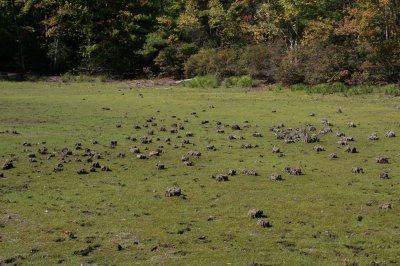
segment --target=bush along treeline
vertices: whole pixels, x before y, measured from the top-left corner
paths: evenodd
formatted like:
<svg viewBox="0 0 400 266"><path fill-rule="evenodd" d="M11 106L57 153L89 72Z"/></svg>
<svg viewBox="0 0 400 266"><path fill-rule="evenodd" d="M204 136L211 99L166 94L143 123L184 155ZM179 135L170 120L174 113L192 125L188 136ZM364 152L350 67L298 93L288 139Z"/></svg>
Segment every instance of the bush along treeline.
<svg viewBox="0 0 400 266"><path fill-rule="evenodd" d="M296 84L344 83L348 85L400 83L400 0L267 0L263 1L247 0L206 0L202 1L188 0L123 0L119 1L47 0L0 0L0 72L29 73L51 75L64 73L98 75L106 75L122 78L167 76L177 78L188 78L199 75L215 75L218 79L234 76L247 76L273 83ZM227 83L239 81L232 79Z"/></svg>

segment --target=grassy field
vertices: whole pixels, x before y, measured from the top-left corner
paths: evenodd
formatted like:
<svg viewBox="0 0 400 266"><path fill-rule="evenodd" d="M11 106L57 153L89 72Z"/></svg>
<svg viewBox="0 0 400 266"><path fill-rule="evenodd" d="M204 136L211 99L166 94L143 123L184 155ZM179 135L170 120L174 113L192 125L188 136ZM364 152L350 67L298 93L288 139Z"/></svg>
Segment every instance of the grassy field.
<svg viewBox="0 0 400 266"><path fill-rule="evenodd" d="M14 168L0 171L4 176L0 181L0 262L13 265L77 265L81 264L112 265L394 265L400 265L400 146L399 137L387 138L384 134L390 130L400 134L400 99L376 94L347 97L340 95L308 95L302 92L246 90L242 89L133 88L127 83L0 83L0 167L8 159L13 159ZM333 133L319 135L320 143L299 142L287 144L273 135L269 128L281 123L287 128L306 128L313 124L318 133L323 127L320 119L329 119ZM76 171L90 168L86 148L101 154L101 159L92 159L112 169L80 175ZM345 153L345 147L338 144L337 130L355 138L349 144L356 147L359 153ZM257 225L257 219L248 218L248 211L254 208L262 210L272 226L264 228ZM145 156L159 147L162 151L161 155L142 160L129 151L136 145ZM191 150L201 152L201 157L190 157L194 165L185 167L180 158ZM238 172L226 182L218 182L210 176L226 173L229 168ZM52 170L61 161L61 148L68 148L73 154L64 158L62 172ZM165 189L174 186L181 188L183 196L165 197ZM285 166L300 167L303 175L293 176L284 171ZM380 155L389 158L389 164L377 164L374 159ZM250 176L240 173L244 169L255 169L259 176ZM272 173L280 173L285 180L275 182L270 179ZM364 168L364 174L351 173L355 165ZM140 140L145 135L152 139L151 144L142 144ZM284 152L280 155L271 152L274 144ZM372 132L378 133L379 140L373 141L368 139ZM380 171L387 171L390 179L379 178ZM326 151L314 152L315 145L321 145ZM164 163L166 170L157 170L156 163ZM392 203L392 209L379 208L384 203ZM232 130L230 126L236 122L242 130ZM175 122L179 133L169 133ZM251 149L240 148L246 144L259 145ZM338 159L329 160L330 153L337 153ZM43 147L47 147L47 155L37 152ZM34 153L37 158L30 161L28 153ZM244 139L229 140L230 134ZM357 127L347 127L348 122L354 122ZM208 150L206 145L214 145L216 150ZM262 133L262 137L253 137L254 132ZM117 145L111 148L110 141L117 141ZM119 158L117 153L125 153L125 157ZM193 133L193 137L184 136L188 132ZM81 149L74 148L79 141ZM99 144L91 144L94 138ZM218 128L226 133L217 133Z"/></svg>

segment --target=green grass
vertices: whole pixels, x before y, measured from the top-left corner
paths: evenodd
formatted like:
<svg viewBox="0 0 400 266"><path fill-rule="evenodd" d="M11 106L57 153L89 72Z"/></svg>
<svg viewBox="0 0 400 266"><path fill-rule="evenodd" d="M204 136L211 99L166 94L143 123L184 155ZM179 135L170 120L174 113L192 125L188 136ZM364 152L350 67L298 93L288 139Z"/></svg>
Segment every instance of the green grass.
<svg viewBox="0 0 400 266"><path fill-rule="evenodd" d="M183 83L183 87L192 88L204 88L202 89L209 88L216 88L220 86L220 83L216 77L211 75L206 75L208 76L199 76L187 81Z"/></svg>
<svg viewBox="0 0 400 266"><path fill-rule="evenodd" d="M346 263L400 265L399 199L400 195L400 143L397 138L384 138L385 131L391 129L400 134L398 98L373 93L345 97L341 94L325 95L285 90L268 91L241 89L204 88L200 90L189 88L155 88L134 89L127 83L18 83L2 82L0 86L0 132L17 130L20 134L0 133L0 160L15 158L15 169L0 171L5 177L0 179L0 260L26 265L53 265L61 262L67 265L92 264L103 265L245 265L260 263L267 265L342 265ZM319 153L313 151L314 144L300 143L286 144L269 133L270 126L282 123L291 128L305 127L306 123L313 123L319 131L321 118L330 119L334 133L321 136L320 144L327 150ZM85 151L73 149L76 142L103 154L100 163L109 166L112 171L77 175L77 170L89 164L76 161ZM231 169L256 169L260 176L246 176L239 173L227 182L217 183L211 176ZM359 153L350 155L337 143L335 132L340 130L352 136ZM162 145L164 153L159 157L141 161L128 151L135 144L146 154ZM262 209L272 224L272 228L261 228L246 213L253 208ZM184 166L179 159L190 150L199 150L203 155L190 167ZM74 155L67 158L63 172L53 173L63 147L73 150ZM140 137L147 135L148 129L154 129L153 143L147 145L127 140L126 136ZM187 198L164 198L164 189L178 185ZM305 174L301 176L290 176L282 170L287 166L300 166ZM57 155L53 158L38 154L36 150L44 146ZM182 124L185 128L176 134L168 133L172 123ZM389 156L390 164L377 164L374 160L377 155ZM285 179L282 183L270 181L270 174L280 172ZM280 157L270 152L273 144L283 149L285 156ZM388 170L391 179L384 180L377 178L380 170ZM89 247L96 247L87 257L74 253ZM365 174L351 174L352 166L363 166ZM38 163L30 163L27 157L28 152L36 152ZM244 150L239 147L246 143L259 144L259 148ZM393 203L393 210L380 210L379 205L386 202ZM216 121L221 121L226 134L217 134ZM224 124L238 123L243 130L233 131ZM380 138L376 141L367 140L371 132L377 132ZM168 168L159 172L154 165L160 161ZM227 140L228 135L244 136L245 140ZM329 160L328 155L334 151L340 157L336 160ZM109 147L110 140L118 140L115 150ZM179 147L184 138L194 144ZM263 134L262 138L251 137L255 130ZM216 151L206 150L208 144L216 145ZM126 152L126 158L117 158L117 152ZM145 120L154 116L155 127ZM346 124L352 121L358 125L349 129ZM185 138L186 131L192 132L195 137ZM32 142L32 147L21 146L23 142ZM90 143L92 138L99 140L98 146ZM66 232L73 232L76 238L70 239ZM132 125L141 125L143 129L135 130ZM249 121L250 128L243 127L245 120ZM163 140L171 137L171 146ZM158 131L164 125L168 132ZM201 124L202 120L209 120L209 124ZM358 214L365 218L357 222ZM334 112L340 107L344 113ZM118 243L124 248L117 251Z"/></svg>
<svg viewBox="0 0 400 266"><path fill-rule="evenodd" d="M245 76L235 77L230 77L226 79L225 78L224 85L227 87L246 87L248 88L256 86L256 81L249 75L243 75Z"/></svg>

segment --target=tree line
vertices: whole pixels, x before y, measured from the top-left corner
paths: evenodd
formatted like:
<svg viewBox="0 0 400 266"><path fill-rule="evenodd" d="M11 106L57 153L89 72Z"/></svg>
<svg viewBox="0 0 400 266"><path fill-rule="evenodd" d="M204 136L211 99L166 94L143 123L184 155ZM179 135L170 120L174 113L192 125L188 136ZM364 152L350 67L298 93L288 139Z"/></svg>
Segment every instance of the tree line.
<svg viewBox="0 0 400 266"><path fill-rule="evenodd" d="M0 0L0 71L50 75L68 72L90 74L106 74L120 78L167 76L179 78L210 74L220 77L248 75L271 82L280 82L286 84L304 83L311 84L341 82L352 85L367 83L400 83L400 0L200 0L122 0L118 1L104 0Z"/></svg>

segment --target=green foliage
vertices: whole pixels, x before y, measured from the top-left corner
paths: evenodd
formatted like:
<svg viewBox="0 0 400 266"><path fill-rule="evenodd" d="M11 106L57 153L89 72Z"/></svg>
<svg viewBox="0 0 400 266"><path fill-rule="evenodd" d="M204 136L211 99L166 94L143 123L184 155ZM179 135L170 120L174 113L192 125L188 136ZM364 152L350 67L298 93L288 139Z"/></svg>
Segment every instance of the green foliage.
<svg viewBox="0 0 400 266"><path fill-rule="evenodd" d="M182 43L167 47L165 49L161 50L157 57L154 60L156 65L159 69L159 76L166 76L180 78L184 75L184 64L187 59L192 55L196 53L197 47L193 44L186 43Z"/></svg>
<svg viewBox="0 0 400 266"><path fill-rule="evenodd" d="M66 1L44 0L30 1L0 0L0 71L45 74L60 74L74 69L85 75L107 74L123 78L166 76L178 78L212 74L220 78L245 75L271 83L278 82L287 85L302 83L310 85L340 82L350 85L400 83L400 31L399 22L400 6L397 0L376 1L368 0L343 1L329 0L231 1L214 0L200 1L189 0L97 1Z"/></svg>
<svg viewBox="0 0 400 266"><path fill-rule="evenodd" d="M309 86L302 83L299 83L289 86L289 89L292 91L307 91L307 90Z"/></svg>
<svg viewBox="0 0 400 266"><path fill-rule="evenodd" d="M218 79L214 76L210 75L205 75L207 76L198 76L190 80L183 83L183 86L189 88L216 88L220 86L220 83Z"/></svg>
<svg viewBox="0 0 400 266"><path fill-rule="evenodd" d="M341 93L345 92L349 89L346 85L342 83L338 83L328 84L324 83L326 84L320 84L309 87L306 91L309 93L329 94L337 93Z"/></svg>
<svg viewBox="0 0 400 266"><path fill-rule="evenodd" d="M373 93L376 89L372 86L368 85L358 85L360 86L355 86L350 88L346 91L345 91L342 93L346 96L361 95L363 95Z"/></svg>
<svg viewBox="0 0 400 266"><path fill-rule="evenodd" d="M304 77L303 66L301 61L298 57L299 53L297 50L291 50L283 57L281 62L280 63L278 71L277 70L275 79L279 82L285 85L290 85L300 83L304 83Z"/></svg>
<svg viewBox="0 0 400 266"><path fill-rule="evenodd" d="M275 82L275 80L281 59L284 53L284 49L281 42L277 42L267 45L248 45L238 51L238 62L237 71L236 75L242 74L246 74L256 78L265 80L269 82Z"/></svg>
<svg viewBox="0 0 400 266"><path fill-rule="evenodd" d="M69 82L80 82L78 83L87 82L104 82L108 80L109 79L107 75L103 74L103 75L92 76L84 75L74 75L73 73L69 72L66 73L61 75L61 81L66 83Z"/></svg>
<svg viewBox="0 0 400 266"><path fill-rule="evenodd" d="M399 95L400 97L400 85L398 84L388 84L390 85L386 85L382 87L381 88L381 92L382 90L385 94L398 97Z"/></svg>
<svg viewBox="0 0 400 266"><path fill-rule="evenodd" d="M256 86L257 83L256 82L250 75L243 75L245 76L234 77L230 77L225 79L224 81L224 85L227 87L252 87Z"/></svg>
<svg viewBox="0 0 400 266"><path fill-rule="evenodd" d="M346 84L340 83L336 82L338 83L333 83L331 84L325 83L312 86L307 85L303 84L296 84L289 87L290 91L305 91L310 94L326 94L343 93L347 93L350 89Z"/></svg>
<svg viewBox="0 0 400 266"><path fill-rule="evenodd" d="M198 53L190 57L187 61L185 65L185 76L190 77L201 75L206 75L211 74L220 77L224 77L233 76L238 74L238 51L234 49L203 49Z"/></svg>
<svg viewBox="0 0 400 266"><path fill-rule="evenodd" d="M281 49L279 45L275 44L268 46L257 45L247 46L243 48L238 47L221 49L203 49L188 59L185 64L185 75L188 77L192 77L198 75L204 75L211 74L223 78L233 76L249 75L256 78L264 79L273 83L278 66L279 57Z"/></svg>

